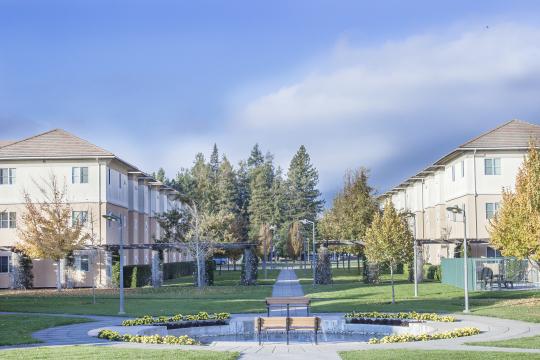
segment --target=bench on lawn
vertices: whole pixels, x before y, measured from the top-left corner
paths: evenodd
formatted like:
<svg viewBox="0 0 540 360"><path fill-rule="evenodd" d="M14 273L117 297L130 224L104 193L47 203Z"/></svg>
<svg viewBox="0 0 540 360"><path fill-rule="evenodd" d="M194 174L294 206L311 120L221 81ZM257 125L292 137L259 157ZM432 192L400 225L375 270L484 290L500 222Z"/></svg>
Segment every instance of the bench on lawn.
<svg viewBox="0 0 540 360"><path fill-rule="evenodd" d="M315 344L318 344L318 332L320 329L320 317L314 317L259 317L255 319L255 328L256 326L259 345L261 345L261 335L263 331L285 331L287 345L289 345L289 332L297 330L310 330L314 332L314 338Z"/></svg>
<svg viewBox="0 0 540 360"><path fill-rule="evenodd" d="M280 307L286 306L287 310L287 318L290 314L290 307L296 307L305 306L307 310L307 316L309 316L310 310L310 299L303 296L297 297L272 297L266 298L267 314L268 318L270 315L270 310L271 306L282 306Z"/></svg>

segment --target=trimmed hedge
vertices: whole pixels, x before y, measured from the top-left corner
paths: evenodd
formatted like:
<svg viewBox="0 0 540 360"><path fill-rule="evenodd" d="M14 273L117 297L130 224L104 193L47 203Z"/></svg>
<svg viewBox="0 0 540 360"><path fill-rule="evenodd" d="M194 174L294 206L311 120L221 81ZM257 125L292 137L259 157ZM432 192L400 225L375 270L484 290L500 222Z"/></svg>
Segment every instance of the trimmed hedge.
<svg viewBox="0 0 540 360"><path fill-rule="evenodd" d="M404 342L425 341L434 340L449 339L462 337L476 335L480 333L480 331L478 328L471 327L467 328L461 328L446 332L442 333L431 334L411 335L413 334L394 335L386 336L380 339L375 338L371 338L368 342L370 344L403 343Z"/></svg>
<svg viewBox="0 0 540 360"><path fill-rule="evenodd" d="M169 280L174 279L179 277L193 274L194 270L195 270L195 266L194 262L190 261L184 262L177 262L167 263L163 264L163 280Z"/></svg>
<svg viewBox="0 0 540 360"><path fill-rule="evenodd" d="M361 318L378 319L405 319L425 321L451 322L455 322L456 318L452 316L445 316L439 315L435 313L425 313L407 312L391 313L369 312L354 312L345 314L345 319L357 319Z"/></svg>
<svg viewBox="0 0 540 360"><path fill-rule="evenodd" d="M198 314L190 315L186 315L178 314L171 317L164 316L154 317L148 315L138 318L130 320L125 320L122 322L122 326L129 326L150 325L158 323L163 323L185 321L216 320L226 320L230 318L230 313L219 313L209 314L206 312L199 312Z"/></svg>
<svg viewBox="0 0 540 360"><path fill-rule="evenodd" d="M169 335L165 336L157 335L146 336L126 334L122 335L118 332L110 330L101 330L98 335L98 338L103 339L114 341L119 341L139 343L162 344L185 345L199 345L201 343L185 335L177 337Z"/></svg>

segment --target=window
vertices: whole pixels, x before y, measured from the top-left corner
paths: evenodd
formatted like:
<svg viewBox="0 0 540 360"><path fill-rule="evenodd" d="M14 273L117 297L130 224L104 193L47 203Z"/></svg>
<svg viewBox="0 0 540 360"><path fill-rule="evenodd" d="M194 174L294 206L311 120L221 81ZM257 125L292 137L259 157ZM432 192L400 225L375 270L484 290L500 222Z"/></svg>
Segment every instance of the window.
<svg viewBox="0 0 540 360"><path fill-rule="evenodd" d="M6 229L9 228L13 229L16 228L16 213L14 212L0 212L0 228Z"/></svg>
<svg viewBox="0 0 540 360"><path fill-rule="evenodd" d="M494 217L496 213L499 209L499 203L497 202L495 203L486 203L486 219L491 219Z"/></svg>
<svg viewBox="0 0 540 360"><path fill-rule="evenodd" d="M88 272L89 270L89 256L87 255L81 255L80 258L80 270L83 271Z"/></svg>
<svg viewBox="0 0 540 360"><path fill-rule="evenodd" d="M75 226L76 224L85 225L88 219L88 212L86 211L72 211L72 226Z"/></svg>
<svg viewBox="0 0 540 360"><path fill-rule="evenodd" d="M465 167L464 160L462 160L461 163L461 177L463 178L465 174Z"/></svg>
<svg viewBox="0 0 540 360"><path fill-rule="evenodd" d="M8 256L0 256L0 273L8 273L9 271L9 267L10 257Z"/></svg>
<svg viewBox="0 0 540 360"><path fill-rule="evenodd" d="M502 257L502 254L497 250L493 248L488 246L487 248L487 252L486 254L488 258L498 257Z"/></svg>
<svg viewBox="0 0 540 360"><path fill-rule="evenodd" d="M110 186L111 182L111 170L109 167L108 172L108 183Z"/></svg>
<svg viewBox="0 0 540 360"><path fill-rule="evenodd" d="M122 175L121 173L117 174L120 176L118 176L119 182L119 188L122 188Z"/></svg>
<svg viewBox="0 0 540 360"><path fill-rule="evenodd" d="M16 169L14 168L0 168L0 185L5 185L9 184L10 185L15 184L16 174Z"/></svg>
<svg viewBox="0 0 540 360"><path fill-rule="evenodd" d="M452 165L452 181L455 181L455 165Z"/></svg>
<svg viewBox="0 0 540 360"><path fill-rule="evenodd" d="M501 165L500 158L488 158L484 160L485 166L485 175L501 175Z"/></svg>
<svg viewBox="0 0 540 360"><path fill-rule="evenodd" d="M72 182L73 184L82 183L88 183L88 167L73 167L72 170Z"/></svg>

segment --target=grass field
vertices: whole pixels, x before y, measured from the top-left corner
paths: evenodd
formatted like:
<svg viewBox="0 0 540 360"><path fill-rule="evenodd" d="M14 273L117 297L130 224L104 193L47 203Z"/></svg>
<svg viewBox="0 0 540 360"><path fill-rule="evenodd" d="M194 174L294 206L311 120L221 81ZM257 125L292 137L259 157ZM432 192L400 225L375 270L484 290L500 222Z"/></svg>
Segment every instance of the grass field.
<svg viewBox="0 0 540 360"><path fill-rule="evenodd" d="M437 351L407 350L372 350L341 352L340 355L343 360L388 360L392 359L409 360L415 360L419 359L428 360L453 360L457 359L464 360L494 360L511 359L513 360L540 359L540 354L522 353L489 352L471 351Z"/></svg>
<svg viewBox="0 0 540 360"><path fill-rule="evenodd" d="M74 318L55 316L29 315L14 315L0 315L0 345L12 345L21 344L40 343L30 335L34 332L43 329L57 326L88 322L88 319Z"/></svg>
<svg viewBox="0 0 540 360"><path fill-rule="evenodd" d="M167 282L162 288L155 289L150 287L132 289L126 289L126 308L127 316L141 316L146 314L157 315L171 315L179 313L188 314L201 311L214 312L265 312L264 298L271 295L272 286L279 271L269 271L268 280L261 279L261 283L268 284L249 287L238 286L241 271L223 271L221 275L216 270L215 275L215 285L201 290L194 288L191 275ZM0 292L0 310L5 311L59 313L109 315L116 315L118 311L118 289L97 290L97 304L92 304L91 289L75 289L64 291L59 294L55 290L31 290L23 292L16 292L10 291Z"/></svg>
<svg viewBox="0 0 540 360"><path fill-rule="evenodd" d="M148 349L130 349L100 346L68 346L66 347L43 347L15 350L4 350L1 354L2 359L10 360L31 359L53 360L60 359L91 359L95 360L110 359L130 360L137 359L184 360L236 360L240 354L232 352L196 351L189 351L176 349L172 350Z"/></svg>
<svg viewBox="0 0 540 360"><path fill-rule="evenodd" d="M477 342L467 343L467 345L484 346L502 347L509 348L537 349L540 349L540 336L534 336L532 337L527 337L515 339L507 340L496 341L486 342Z"/></svg>
<svg viewBox="0 0 540 360"><path fill-rule="evenodd" d="M312 307L314 312L348 312L353 310L362 311L408 311L453 313L463 311L463 290L455 287L435 282L426 282L419 284L419 297L415 299L413 285L406 280L405 275L395 275L396 283L395 287L397 304L390 304L391 296L391 288L387 274L381 277L381 284L371 285L361 283L361 276L356 269L333 269L334 284L314 287L311 284L311 273L309 269L296 271L303 286L304 292L313 299ZM528 321L533 322L540 322L540 291L533 290L523 291L503 291L471 292L469 297L472 314Z"/></svg>

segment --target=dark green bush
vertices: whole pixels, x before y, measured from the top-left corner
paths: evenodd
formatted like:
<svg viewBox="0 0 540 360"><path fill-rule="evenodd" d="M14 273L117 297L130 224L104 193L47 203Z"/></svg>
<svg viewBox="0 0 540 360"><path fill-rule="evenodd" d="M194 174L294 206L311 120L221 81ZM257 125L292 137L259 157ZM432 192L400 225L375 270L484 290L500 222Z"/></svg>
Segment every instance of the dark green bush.
<svg viewBox="0 0 540 360"><path fill-rule="evenodd" d="M174 279L183 276L192 275L195 270L195 266L194 262L188 261L190 262L177 262L167 263L163 264L163 279L166 280Z"/></svg>
<svg viewBox="0 0 540 360"><path fill-rule="evenodd" d="M430 265L427 269L426 277L430 280L435 280L440 281L441 277L441 270L439 265Z"/></svg>

